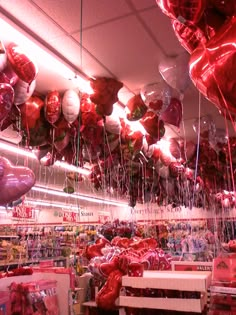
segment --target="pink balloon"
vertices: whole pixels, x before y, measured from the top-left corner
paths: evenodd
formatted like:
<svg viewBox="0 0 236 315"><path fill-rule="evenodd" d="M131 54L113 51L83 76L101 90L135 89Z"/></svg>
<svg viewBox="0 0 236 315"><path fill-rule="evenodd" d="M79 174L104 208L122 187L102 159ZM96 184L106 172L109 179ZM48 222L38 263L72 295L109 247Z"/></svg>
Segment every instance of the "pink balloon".
<svg viewBox="0 0 236 315"><path fill-rule="evenodd" d="M0 205L5 205L18 199L29 191L35 183L35 176L32 170L26 167L13 166L9 160L3 157L0 157L0 192L1 190L0 197Z"/></svg>
<svg viewBox="0 0 236 315"><path fill-rule="evenodd" d="M1 85L0 83L0 123L6 118L12 107L13 103L14 95L14 91L11 85L6 83L2 83Z"/></svg>

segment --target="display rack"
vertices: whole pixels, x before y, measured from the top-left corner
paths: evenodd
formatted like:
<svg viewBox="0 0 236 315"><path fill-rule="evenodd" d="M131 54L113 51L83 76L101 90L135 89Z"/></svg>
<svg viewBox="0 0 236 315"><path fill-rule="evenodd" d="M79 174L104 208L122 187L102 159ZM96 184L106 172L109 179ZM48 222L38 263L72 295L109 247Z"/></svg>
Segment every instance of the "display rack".
<svg viewBox="0 0 236 315"><path fill-rule="evenodd" d="M119 299L119 305L124 307L141 308L153 309L172 310L182 312L192 312L201 313L207 305L207 291L210 285L211 279L211 272L192 271L190 272L186 271L182 272L176 271L144 271L143 277L138 277L122 276L122 285L125 287L129 287L137 289L144 289L148 288L168 290L183 291L199 293L196 298L184 298L162 297L123 296L121 295Z"/></svg>

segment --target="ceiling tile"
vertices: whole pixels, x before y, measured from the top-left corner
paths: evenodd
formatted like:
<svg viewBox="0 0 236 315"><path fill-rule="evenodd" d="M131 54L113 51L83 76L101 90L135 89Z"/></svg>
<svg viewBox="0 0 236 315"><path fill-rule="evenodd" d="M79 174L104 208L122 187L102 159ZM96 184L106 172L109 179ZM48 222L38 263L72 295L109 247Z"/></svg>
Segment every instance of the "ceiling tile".
<svg viewBox="0 0 236 315"><path fill-rule="evenodd" d="M148 82L153 82L159 74L158 73L157 66L160 60L162 54L154 42L150 37L142 26L139 20L134 16L130 16L113 22L108 25L102 25L98 27L84 31L83 36L83 45L103 64L120 80L129 88L132 90L139 88ZM79 40L79 33L73 36Z"/></svg>
<svg viewBox="0 0 236 315"><path fill-rule="evenodd" d="M134 5L137 10L140 10L148 8L155 6L157 6L156 1L154 0L131 0L132 4Z"/></svg>
<svg viewBox="0 0 236 315"><path fill-rule="evenodd" d="M64 36L53 41L53 47L61 54L67 57L68 60L78 68L82 70L86 75L90 77L93 76L109 76L109 72L94 58L89 53L84 50L82 52L82 60L81 57L81 50L80 45L76 43L76 42L72 37L68 36Z"/></svg>
<svg viewBox="0 0 236 315"><path fill-rule="evenodd" d="M156 39L164 49L165 53L168 55L173 56L178 54L184 51L178 40L175 35L171 25L170 20L167 16L164 15L158 7L151 9L140 13L141 18L143 19L148 27L154 35Z"/></svg>
<svg viewBox="0 0 236 315"><path fill-rule="evenodd" d="M65 33L61 30L40 11L31 3L27 0L10 0L12 1L4 0L0 0L0 9L1 7L5 10L11 15L13 16L33 32L35 33L44 40L50 43L53 40L58 37L62 36Z"/></svg>
<svg viewBox="0 0 236 315"><path fill-rule="evenodd" d="M80 23L81 1L69 0L62 0L54 1L52 6L52 1L44 0L32 0L67 32L70 33L80 30ZM87 0L83 1L83 5L82 10L83 14L82 18L83 28L87 28L104 22L130 13L130 10L125 0L113 1L111 6L111 0Z"/></svg>

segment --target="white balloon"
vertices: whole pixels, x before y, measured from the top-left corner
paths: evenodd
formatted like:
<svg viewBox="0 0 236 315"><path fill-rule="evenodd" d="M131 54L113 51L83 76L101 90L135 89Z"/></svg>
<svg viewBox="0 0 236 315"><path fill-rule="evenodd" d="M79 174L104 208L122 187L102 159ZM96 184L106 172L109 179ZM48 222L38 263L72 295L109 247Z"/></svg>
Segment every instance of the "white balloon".
<svg viewBox="0 0 236 315"><path fill-rule="evenodd" d="M62 101L62 111L64 116L68 123L73 123L77 118L79 114L80 110L80 100L78 95L75 91L70 89L71 90L68 90L64 93Z"/></svg>
<svg viewBox="0 0 236 315"><path fill-rule="evenodd" d="M183 52L185 53L182 53L176 57L167 57L163 59L160 63L158 68L160 73L167 84L181 93L184 93L190 82L189 71L189 60L190 56L187 52Z"/></svg>
<svg viewBox="0 0 236 315"><path fill-rule="evenodd" d="M32 95L35 89L36 85L36 80L32 81L32 82L29 86L29 83L27 83L20 79L18 79L18 80L14 87L15 94L14 99L14 104L16 105L20 105L26 102Z"/></svg>
<svg viewBox="0 0 236 315"><path fill-rule="evenodd" d="M106 116L105 121L105 127L106 131L107 131L114 134L120 134L121 129L121 125L120 120L118 115L112 113L110 116Z"/></svg>

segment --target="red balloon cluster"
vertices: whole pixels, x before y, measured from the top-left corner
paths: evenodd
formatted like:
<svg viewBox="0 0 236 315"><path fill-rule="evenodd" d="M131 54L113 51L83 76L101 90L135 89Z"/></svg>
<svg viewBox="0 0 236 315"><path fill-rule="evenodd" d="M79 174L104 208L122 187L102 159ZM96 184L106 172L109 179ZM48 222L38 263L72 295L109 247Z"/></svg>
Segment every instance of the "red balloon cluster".
<svg viewBox="0 0 236 315"><path fill-rule="evenodd" d="M157 247L157 241L152 238L147 238L143 239L138 237L130 238L116 236L110 243L105 239L98 239L95 244L87 247L86 252L87 257L90 258L88 269L94 276L94 277L102 282L106 281L96 296L96 302L100 308L110 310L114 308L116 299L118 298L121 287L121 282L122 276L128 274L131 276L141 276L144 269L145 270L169 270L171 266L171 256L164 253L161 249Z"/></svg>
<svg viewBox="0 0 236 315"><path fill-rule="evenodd" d="M233 0L222 1L212 0L187 0L177 0L173 1L167 0L163 1L155 0L163 13L170 17L174 31L181 44L191 55L189 66L191 79L201 93L213 103L214 103L222 114L228 118L232 119L236 113L236 91L234 87L236 83L235 75L236 67L235 39L236 29L236 20L235 16L236 10L236 2Z"/></svg>

